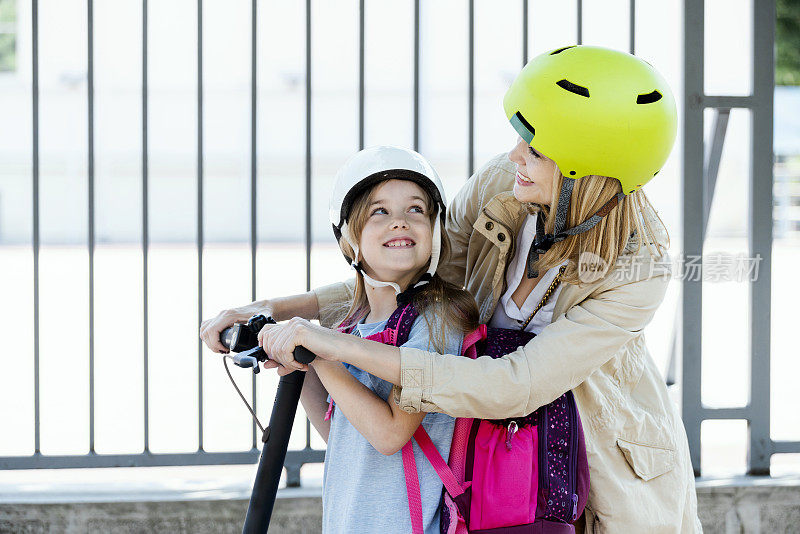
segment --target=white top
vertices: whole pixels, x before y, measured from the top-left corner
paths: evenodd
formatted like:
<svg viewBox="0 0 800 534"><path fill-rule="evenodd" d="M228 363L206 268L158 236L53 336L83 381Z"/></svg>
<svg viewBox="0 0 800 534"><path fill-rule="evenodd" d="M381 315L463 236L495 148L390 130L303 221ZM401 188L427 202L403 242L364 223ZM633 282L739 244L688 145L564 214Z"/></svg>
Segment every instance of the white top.
<svg viewBox="0 0 800 534"><path fill-rule="evenodd" d="M536 233L536 219L534 215L528 214L519 233L516 238L516 253L506 271L506 282L507 290L502 296L498 305L489 323L489 326L519 330L525 321L539 303L552 282L558 274L559 267L566 264L567 260L557 267L551 268L543 274L541 279L528 296L520 309L511 297L519 286L527 270L527 256ZM561 283L545 304L536 314L526 327L526 331L539 334L544 327L550 324L557 299L563 286Z"/></svg>

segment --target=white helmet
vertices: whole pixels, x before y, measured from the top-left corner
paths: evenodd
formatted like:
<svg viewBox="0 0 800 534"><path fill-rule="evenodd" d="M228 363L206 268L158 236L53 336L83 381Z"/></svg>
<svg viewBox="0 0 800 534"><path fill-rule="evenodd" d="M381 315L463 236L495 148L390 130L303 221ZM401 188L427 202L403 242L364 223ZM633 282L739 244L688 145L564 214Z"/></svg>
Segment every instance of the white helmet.
<svg viewBox="0 0 800 534"><path fill-rule="evenodd" d="M435 274L441 250L441 223L444 219L446 206L445 193L438 175L432 165L422 156L413 150L392 146L376 146L362 150L354 155L339 169L330 201L329 216L337 242L344 237L354 250L355 258L346 258L353 268L362 274L366 282L374 287L385 286L392 286L398 294L402 291L396 283L377 281L366 275L357 259L359 248L350 235L347 224L353 203L360 194L377 183L391 179L400 179L413 181L425 190L433 200L438 212L434 223L430 264L428 271L415 285L415 288L427 282Z"/></svg>

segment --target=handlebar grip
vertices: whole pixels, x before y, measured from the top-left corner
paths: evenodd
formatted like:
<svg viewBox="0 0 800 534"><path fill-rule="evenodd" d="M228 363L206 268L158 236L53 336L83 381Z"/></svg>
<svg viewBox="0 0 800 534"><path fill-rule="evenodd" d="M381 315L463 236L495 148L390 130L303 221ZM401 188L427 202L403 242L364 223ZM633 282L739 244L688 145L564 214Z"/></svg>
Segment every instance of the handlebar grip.
<svg viewBox="0 0 800 534"><path fill-rule="evenodd" d="M223 330L220 334L220 343L228 349L232 348L231 347L233 331L233 327L228 327Z"/></svg>
<svg viewBox="0 0 800 534"><path fill-rule="evenodd" d="M312 362L316 358L315 354L304 347L298 346L293 350L293 355L296 361L303 364L308 364Z"/></svg>

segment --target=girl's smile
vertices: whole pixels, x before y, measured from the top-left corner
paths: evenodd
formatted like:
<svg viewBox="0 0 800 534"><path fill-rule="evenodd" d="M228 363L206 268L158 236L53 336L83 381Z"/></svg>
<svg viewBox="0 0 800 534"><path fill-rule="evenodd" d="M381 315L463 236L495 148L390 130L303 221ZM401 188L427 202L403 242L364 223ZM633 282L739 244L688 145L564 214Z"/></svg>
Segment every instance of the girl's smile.
<svg viewBox="0 0 800 534"><path fill-rule="evenodd" d="M395 238L383 244L385 247L394 248L409 248L415 246L416 243L411 239L404 236L404 237Z"/></svg>
<svg viewBox="0 0 800 534"><path fill-rule="evenodd" d="M377 280L396 283L405 289L429 262L432 248L432 224L428 197L424 190L414 182L396 179L387 181L376 188L371 195L367 221L362 232L359 246L365 272L369 276Z"/></svg>

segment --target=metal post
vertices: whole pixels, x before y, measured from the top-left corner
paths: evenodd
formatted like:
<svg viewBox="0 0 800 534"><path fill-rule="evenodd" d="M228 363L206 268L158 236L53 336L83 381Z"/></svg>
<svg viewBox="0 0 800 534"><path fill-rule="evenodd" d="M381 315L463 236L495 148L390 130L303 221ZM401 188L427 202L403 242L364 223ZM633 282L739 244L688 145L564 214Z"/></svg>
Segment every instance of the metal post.
<svg viewBox="0 0 800 534"><path fill-rule="evenodd" d="M705 178L704 183L705 190L704 197L704 227L707 227L715 191L716 182L730 113L730 108L715 108L712 126L712 141L706 145L707 149L704 161L704 174Z"/></svg>
<svg viewBox="0 0 800 534"><path fill-rule="evenodd" d="M358 120L359 150L363 150L364 146L365 103L365 0L360 0L359 5L359 63L358 110Z"/></svg>
<svg viewBox="0 0 800 534"><path fill-rule="evenodd" d="M527 64L528 60L528 47L529 49L528 40L528 0L522 0L522 63L523 67Z"/></svg>
<svg viewBox="0 0 800 534"><path fill-rule="evenodd" d="M306 118L305 122L306 134L305 167L305 239L306 265L306 292L311 289L310 277L311 263L311 239L312 235L311 218L311 0L306 0L306 110Z"/></svg>
<svg viewBox="0 0 800 534"><path fill-rule="evenodd" d="M257 243L257 106L257 62L258 58L257 51L257 0L251 0L251 123L250 164L251 168L250 177L250 234L251 268L251 301L256 301L257 274L256 265ZM257 383L255 373L251 378L252 400L252 410L257 413ZM254 420L251 424L252 430L252 448L256 449L258 445L258 430Z"/></svg>
<svg viewBox="0 0 800 534"><path fill-rule="evenodd" d="M92 455L95 451L95 424L95 414L94 377L95 373L94 356L94 246L95 242L94 193L94 76L93 53L93 0L87 0L87 25L88 29L87 38L88 71L87 78L88 101L87 105L88 155L87 179L88 229L87 243L88 247L89 289L89 422L89 451Z"/></svg>
<svg viewBox="0 0 800 534"><path fill-rule="evenodd" d="M143 324L144 406L144 452L149 453L149 350L148 317L149 313L148 302L148 263L149 241L149 207L148 120L148 0L142 0L142 11L143 22L142 31L142 255L143 277Z"/></svg>
<svg viewBox="0 0 800 534"><path fill-rule="evenodd" d="M474 169L474 31L475 27L474 16L474 0L469 0L468 9L468 39L469 43L468 48L468 141L468 176L472 176Z"/></svg>
<svg viewBox="0 0 800 534"><path fill-rule="evenodd" d="M771 0L753 0L753 101L751 127L751 163L749 185L749 243L750 257L760 260L757 273L750 285L750 332L751 376L750 405L754 414L749 423L749 452L748 473L752 475L768 475L770 468L771 445L770 428L770 386L771 282L773 178L773 124L774 68L773 54L775 30L775 3Z"/></svg>
<svg viewBox="0 0 800 534"><path fill-rule="evenodd" d="M197 245L198 261L197 266L198 286L197 290L198 300L198 330L203 318L203 304L202 291L203 269L203 188L203 70L203 35L202 30L203 18L202 14L203 0L197 0L197 133ZM203 381L202 342L198 346L198 450L202 451L204 447L203 442Z"/></svg>
<svg viewBox="0 0 800 534"><path fill-rule="evenodd" d="M32 230L34 310L33 318L34 340L34 405L35 421L34 434L35 456L41 455L40 432L40 391L39 368L40 299L39 294L39 261L40 239L39 180L39 75L38 52L38 0L32 0L32 154L32 197L33 226Z"/></svg>
<svg viewBox="0 0 800 534"><path fill-rule="evenodd" d="M630 0L629 5L629 50L630 54L635 54L635 38L636 4L636 0Z"/></svg>
<svg viewBox="0 0 800 534"><path fill-rule="evenodd" d="M420 0L415 0L414 5L414 46L413 101L413 147L415 151L419 151L419 132L420 128L419 121L420 108L419 101L420 73Z"/></svg>
<svg viewBox="0 0 800 534"><path fill-rule="evenodd" d="M684 96L683 129L683 252L684 262L693 257L702 259L704 227L703 215L703 110L702 99L704 79L704 0L684 0ZM700 455L701 421L701 388L702 282L702 271L696 280L684 274L682 285L682 396L683 418L689 444L692 463L696 477L701 473Z"/></svg>

